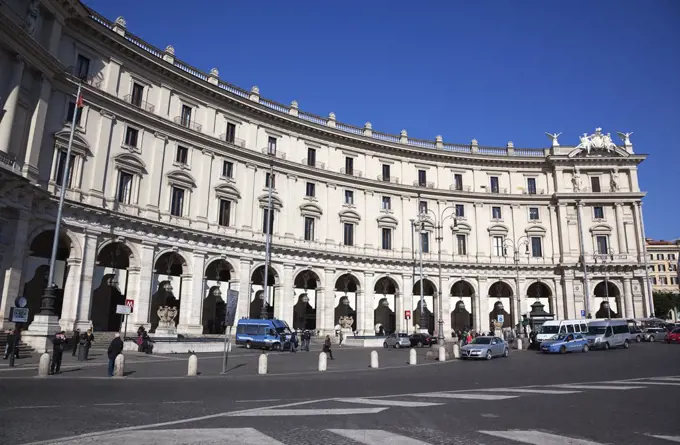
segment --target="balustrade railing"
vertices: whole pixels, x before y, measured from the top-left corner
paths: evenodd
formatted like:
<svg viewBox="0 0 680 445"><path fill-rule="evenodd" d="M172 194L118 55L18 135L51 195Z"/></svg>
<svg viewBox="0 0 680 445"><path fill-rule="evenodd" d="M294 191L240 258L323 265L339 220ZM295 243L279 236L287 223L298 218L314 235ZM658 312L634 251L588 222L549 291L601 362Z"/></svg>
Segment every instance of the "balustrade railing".
<svg viewBox="0 0 680 445"><path fill-rule="evenodd" d="M9 170L14 170L16 166L16 156L13 154L8 153L0 151L0 166Z"/></svg>
<svg viewBox="0 0 680 445"><path fill-rule="evenodd" d="M174 122L177 124L190 129L194 131L201 132L202 130L202 125L194 122L190 120L186 119L181 116L178 116L174 118Z"/></svg>
<svg viewBox="0 0 680 445"><path fill-rule="evenodd" d="M261 152L266 155L272 156L279 159L285 160L286 158L286 153L279 150L272 150L268 147L266 147L261 149Z"/></svg>
<svg viewBox="0 0 680 445"><path fill-rule="evenodd" d="M302 164L312 167L318 168L321 169L325 169L325 163L316 161L311 161L307 158L306 158L302 160Z"/></svg>
<svg viewBox="0 0 680 445"><path fill-rule="evenodd" d="M259 103L264 106L271 109L282 113L289 114L289 107L283 105L274 101L262 98L261 97Z"/></svg>
<svg viewBox="0 0 680 445"><path fill-rule="evenodd" d="M413 185L417 187L430 188L434 188L434 182L428 182L430 181L422 182L415 180L413 183Z"/></svg>
<svg viewBox="0 0 680 445"><path fill-rule="evenodd" d="M141 109L150 113L154 113L155 106L132 95L133 94L129 94L124 97L124 101L129 103Z"/></svg>
<svg viewBox="0 0 680 445"><path fill-rule="evenodd" d="M224 133L220 135L219 139L226 142L240 147L245 148L245 141L241 139L233 137L229 138L227 133Z"/></svg>
<svg viewBox="0 0 680 445"><path fill-rule="evenodd" d="M399 178L397 177L391 176L387 176L379 175L378 174L377 179L382 182L386 182L390 183L399 184Z"/></svg>
<svg viewBox="0 0 680 445"><path fill-rule="evenodd" d="M354 169L348 170L344 167L340 169L340 173L342 174L346 174L352 176L359 177L363 177L363 172L360 170Z"/></svg>
<svg viewBox="0 0 680 445"><path fill-rule="evenodd" d="M455 191L468 192L472 192L472 186L456 186L456 184L451 184L449 187L450 190Z"/></svg>

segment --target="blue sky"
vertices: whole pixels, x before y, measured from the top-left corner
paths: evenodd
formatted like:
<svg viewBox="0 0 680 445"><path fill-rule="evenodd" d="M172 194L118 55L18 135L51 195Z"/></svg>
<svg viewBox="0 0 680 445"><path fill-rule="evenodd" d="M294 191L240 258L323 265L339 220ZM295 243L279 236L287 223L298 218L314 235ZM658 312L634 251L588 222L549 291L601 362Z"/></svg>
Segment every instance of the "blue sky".
<svg viewBox="0 0 680 445"><path fill-rule="evenodd" d="M341 2L297 1L213 1L171 2L164 0L85 0L86 4L111 20L122 14L128 22L128 30L160 48L172 43L179 58L205 71L218 67L222 79L247 89L258 84L262 96L287 104L296 99L303 110L324 116L335 111L338 120L361 126L369 120L376 130L396 133L405 128L411 137L432 139L440 133L447 142L467 143L475 137L481 145L504 145L512 139L516 147L548 147L545 132L562 132L561 143L577 145L578 135L602 127L604 132L631 132L636 152L650 155L640 168L640 187L648 193L643 205L647 237L671 239L680 237L680 211L677 200L680 159L680 35L680 0L636 1L459 1L345 0Z"/></svg>

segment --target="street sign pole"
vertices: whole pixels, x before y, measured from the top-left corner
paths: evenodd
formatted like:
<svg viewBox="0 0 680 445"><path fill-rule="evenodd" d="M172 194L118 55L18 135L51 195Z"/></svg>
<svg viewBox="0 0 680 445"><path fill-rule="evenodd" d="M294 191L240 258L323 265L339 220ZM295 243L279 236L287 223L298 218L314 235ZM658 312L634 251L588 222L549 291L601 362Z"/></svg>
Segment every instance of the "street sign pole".
<svg viewBox="0 0 680 445"><path fill-rule="evenodd" d="M232 328L230 325L228 328L227 326L227 331L225 337L224 346L223 357L224 355L222 374L225 374L227 369L229 348L228 346Z"/></svg>
<svg viewBox="0 0 680 445"><path fill-rule="evenodd" d="M223 355L223 363L222 374L226 374L227 370L228 358L230 347L230 340L232 329L235 319L238 300L239 292L235 290L229 289L227 292L226 311L225 316L225 328L226 326Z"/></svg>

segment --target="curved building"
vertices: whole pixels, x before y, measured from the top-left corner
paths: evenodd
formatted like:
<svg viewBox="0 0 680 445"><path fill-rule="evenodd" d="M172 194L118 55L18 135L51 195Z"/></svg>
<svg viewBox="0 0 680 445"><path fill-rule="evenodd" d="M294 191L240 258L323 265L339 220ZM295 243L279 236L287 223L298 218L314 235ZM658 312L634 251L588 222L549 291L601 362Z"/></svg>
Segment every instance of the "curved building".
<svg viewBox="0 0 680 445"><path fill-rule="evenodd" d="M3 113L0 123L0 232L2 324L6 326L16 296L26 297L32 317L40 311L61 186L67 187L55 266L56 309L62 329L119 330L116 306L134 300L128 331L158 325L157 308L170 302L179 307L177 331L188 336L221 332L227 290L239 290L238 317L259 316L262 309L268 185L272 185L271 267L268 278L267 314L285 320L292 326L330 332L340 323L362 334L434 328L441 315L446 334L468 328L487 331L499 319L506 328L517 324L537 300L560 319L598 316L607 301L614 316L637 317L650 315L643 222L636 166L646 157L635 153L627 135L617 143L601 128L582 136L578 146L560 145L556 134L544 148L493 147L412 138L405 130L395 135L340 123L332 112L324 118L262 97L257 86L247 91L221 80L216 68L207 73L183 63L172 47L155 48L130 32L123 17L111 22L74 0L6 1L0 5L0 90ZM75 94L82 77L82 109ZM73 129L72 155L67 159L66 152ZM71 174L61 181L67 164Z"/></svg>

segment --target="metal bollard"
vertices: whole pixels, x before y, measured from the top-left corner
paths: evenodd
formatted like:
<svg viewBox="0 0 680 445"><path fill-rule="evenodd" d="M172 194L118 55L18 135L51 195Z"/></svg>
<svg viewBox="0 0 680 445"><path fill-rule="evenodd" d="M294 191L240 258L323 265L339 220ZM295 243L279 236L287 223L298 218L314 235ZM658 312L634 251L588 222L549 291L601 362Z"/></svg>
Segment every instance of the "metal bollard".
<svg viewBox="0 0 680 445"><path fill-rule="evenodd" d="M197 376L198 372L198 360L197 355L193 354L189 357L188 364L188 376Z"/></svg>
<svg viewBox="0 0 680 445"><path fill-rule="evenodd" d="M116 358L114 364L114 377L124 377L124 375L125 359L124 354L119 354Z"/></svg>
<svg viewBox="0 0 680 445"><path fill-rule="evenodd" d="M460 358L460 346L457 344L456 343L453 347L453 354L454 358Z"/></svg>
<svg viewBox="0 0 680 445"><path fill-rule="evenodd" d="M318 364L318 369L321 373L322 372L327 370L327 356L325 352L321 352L319 355Z"/></svg>
<svg viewBox="0 0 680 445"><path fill-rule="evenodd" d="M267 354L263 353L259 356L258 363L258 374L262 375L267 374L267 365L268 359Z"/></svg>
<svg viewBox="0 0 680 445"><path fill-rule="evenodd" d="M378 352L374 350L374 351L371 352L370 359L370 367L375 369L379 368L379 361Z"/></svg>
<svg viewBox="0 0 680 445"><path fill-rule="evenodd" d="M41 377L45 377L49 375L50 361L50 356L49 354L45 352L40 356L39 365L38 376Z"/></svg>
<svg viewBox="0 0 680 445"><path fill-rule="evenodd" d="M446 351L444 346L440 346L438 350L438 358L440 362L442 362L446 361Z"/></svg>
<svg viewBox="0 0 680 445"><path fill-rule="evenodd" d="M409 365L416 365L417 363L417 354L415 349L413 348L411 348L409 352Z"/></svg>
<svg viewBox="0 0 680 445"><path fill-rule="evenodd" d="M516 342L517 350L522 350L522 339L520 338L518 338L514 341Z"/></svg>

